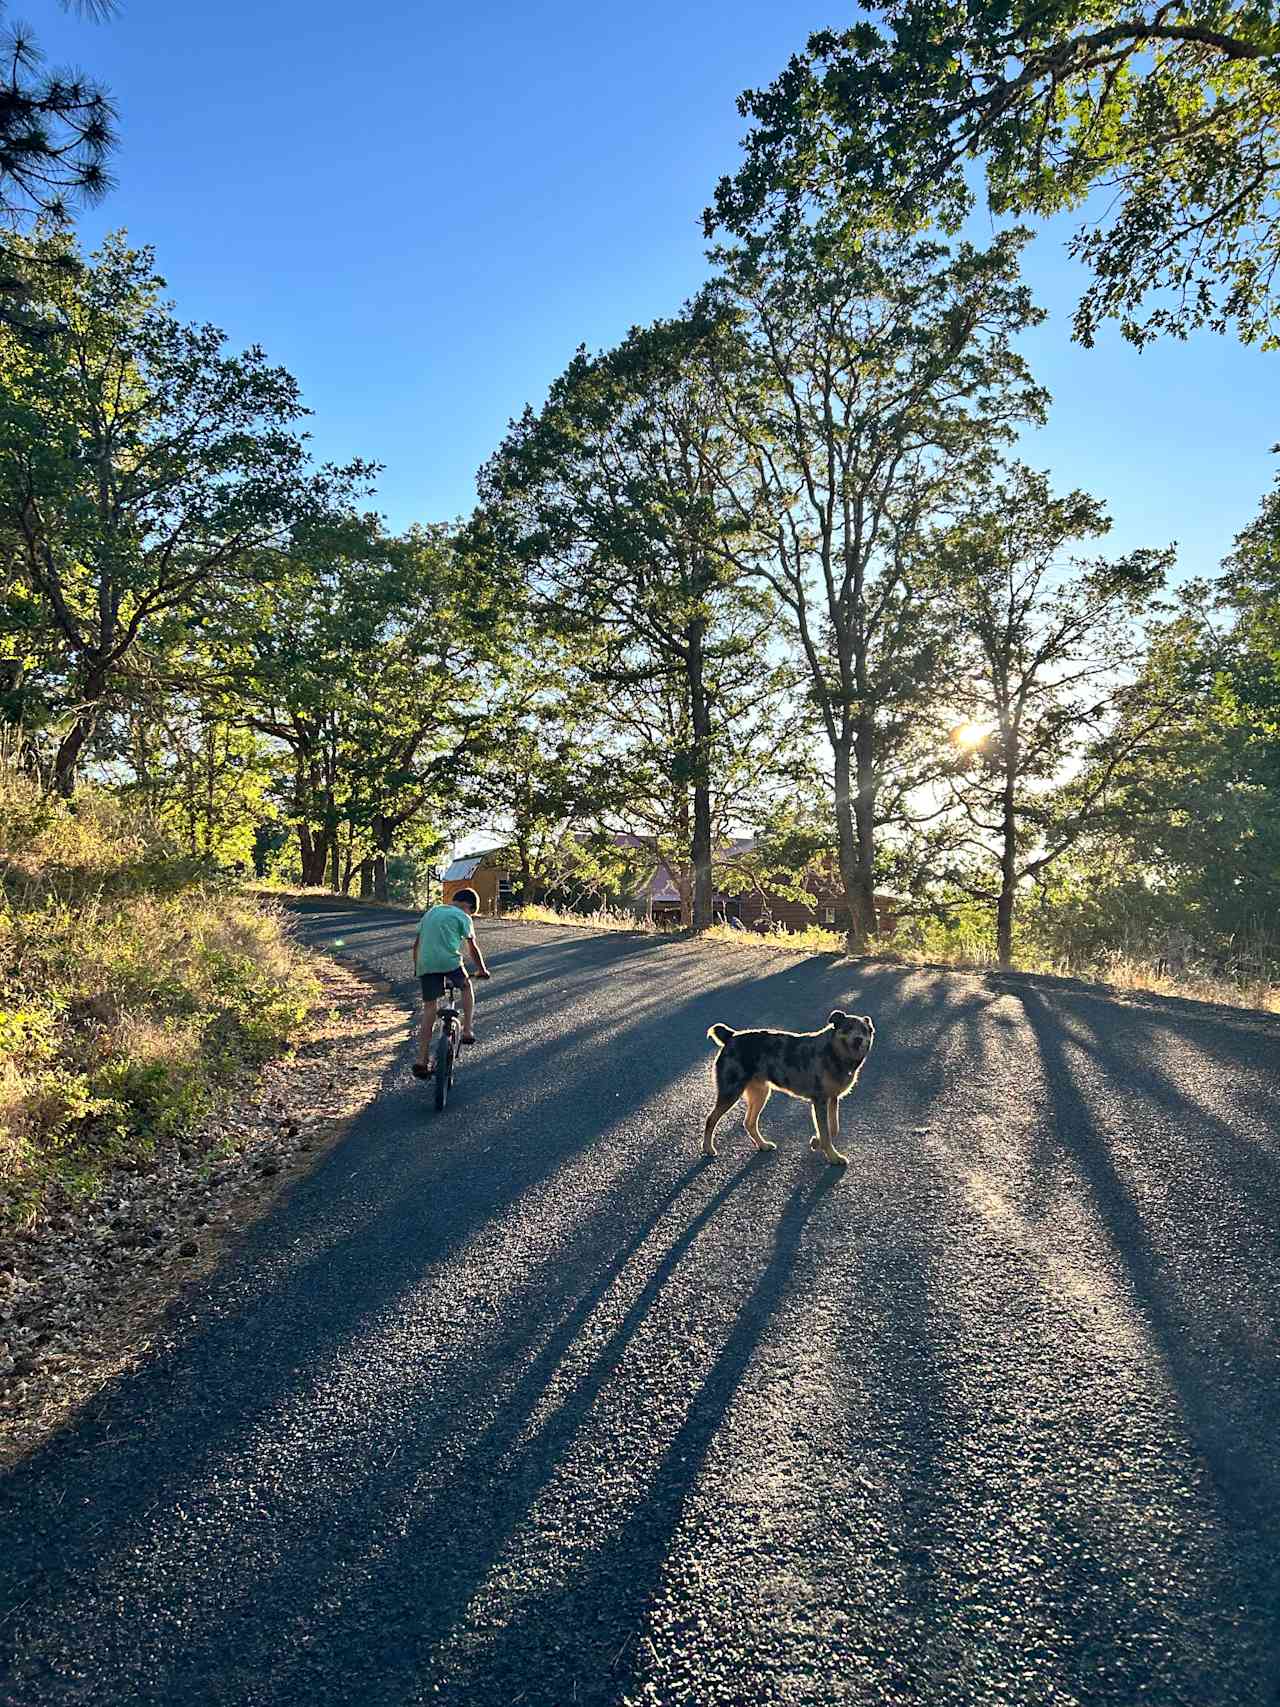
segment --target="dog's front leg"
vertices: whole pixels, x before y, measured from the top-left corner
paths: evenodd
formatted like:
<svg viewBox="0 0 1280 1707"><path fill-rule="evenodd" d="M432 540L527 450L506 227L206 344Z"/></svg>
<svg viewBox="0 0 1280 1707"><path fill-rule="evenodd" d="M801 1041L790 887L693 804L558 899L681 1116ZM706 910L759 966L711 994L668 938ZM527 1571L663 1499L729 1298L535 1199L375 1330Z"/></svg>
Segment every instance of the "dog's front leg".
<svg viewBox="0 0 1280 1707"><path fill-rule="evenodd" d="M829 1112L833 1099L814 1099L812 1106L816 1135L811 1141L811 1148L820 1151L828 1162L834 1165L846 1165L847 1157L835 1149L831 1137Z"/></svg>

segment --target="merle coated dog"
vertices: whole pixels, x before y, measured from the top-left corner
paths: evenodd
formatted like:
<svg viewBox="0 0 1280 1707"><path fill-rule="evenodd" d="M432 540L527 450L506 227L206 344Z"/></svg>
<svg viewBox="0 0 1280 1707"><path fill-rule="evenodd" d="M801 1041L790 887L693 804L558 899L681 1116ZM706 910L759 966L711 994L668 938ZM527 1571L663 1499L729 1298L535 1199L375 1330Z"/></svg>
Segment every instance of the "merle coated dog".
<svg viewBox="0 0 1280 1707"><path fill-rule="evenodd" d="M838 1135L838 1101L852 1089L874 1040L874 1026L869 1016L850 1015L839 1009L831 1011L827 1024L821 1031L802 1033L764 1029L736 1031L723 1023L710 1026L707 1036L722 1046L713 1066L717 1100L705 1124L703 1154L715 1156L714 1127L746 1093L745 1127L759 1151L777 1147L759 1132L759 1116L774 1088L811 1103L815 1133L810 1145L834 1165L844 1165L848 1158L834 1148L833 1138Z"/></svg>

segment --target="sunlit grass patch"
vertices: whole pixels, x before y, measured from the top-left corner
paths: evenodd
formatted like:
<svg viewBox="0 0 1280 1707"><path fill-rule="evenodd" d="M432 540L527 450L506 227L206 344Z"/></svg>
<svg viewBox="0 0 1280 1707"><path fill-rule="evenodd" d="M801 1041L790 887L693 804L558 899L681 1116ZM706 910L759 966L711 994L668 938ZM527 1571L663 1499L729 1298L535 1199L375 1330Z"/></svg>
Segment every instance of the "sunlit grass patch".
<svg viewBox="0 0 1280 1707"><path fill-rule="evenodd" d="M280 1051L296 1033L317 993L314 978L285 937L282 915L167 858L164 847L140 824L86 790L71 808L43 797L26 779L0 766L0 1225L30 1222L52 1194L88 1190L104 1169L124 1161L144 1161L159 1145L179 1143L198 1128L244 1069Z"/></svg>
<svg viewBox="0 0 1280 1707"><path fill-rule="evenodd" d="M505 919L517 922L568 925L605 931L655 933L657 927L647 920L628 913L602 908L587 914L564 911L541 905L530 905L511 910L501 915Z"/></svg>
<svg viewBox="0 0 1280 1707"><path fill-rule="evenodd" d="M709 939L730 944L737 948L791 952L799 955L844 954L846 947L846 938L842 933L815 925L794 931L776 927L766 932L758 932L717 923L710 927L705 934Z"/></svg>
<svg viewBox="0 0 1280 1707"><path fill-rule="evenodd" d="M1265 955L1249 956L1246 962L1225 968L1215 965L1209 955L1164 955L1157 944L1126 950L1103 947L1064 953L1025 937L1017 943L1012 971L1101 984L1118 991L1144 992L1280 1014L1280 965ZM968 919L956 924L925 920L909 923L892 941L893 957L907 964L943 966L962 971L988 972L999 969L994 933L980 920Z"/></svg>
<svg viewBox="0 0 1280 1707"><path fill-rule="evenodd" d="M1020 946L1012 971L1098 983L1120 991L1146 992L1280 1014L1280 967L1261 962L1256 971L1225 973L1207 964L1166 965L1158 955L1100 951L1091 955L1058 956L1032 945ZM956 922L908 921L896 934L871 945L867 957L896 964L984 973L999 970L994 934L981 919L971 918ZM844 934L814 925L798 932L777 928L765 933L739 930L727 925L714 925L705 936L746 951L793 953L799 955L844 954L846 945Z"/></svg>

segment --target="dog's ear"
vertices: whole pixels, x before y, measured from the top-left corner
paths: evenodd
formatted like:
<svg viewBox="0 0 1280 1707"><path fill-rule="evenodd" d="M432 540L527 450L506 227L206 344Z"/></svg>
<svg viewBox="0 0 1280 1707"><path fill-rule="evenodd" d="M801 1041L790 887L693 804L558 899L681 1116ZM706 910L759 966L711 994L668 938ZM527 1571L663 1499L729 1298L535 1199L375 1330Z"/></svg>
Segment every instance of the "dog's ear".
<svg viewBox="0 0 1280 1707"><path fill-rule="evenodd" d="M827 1024L837 1026L848 1018L844 1010L836 1009L829 1012Z"/></svg>

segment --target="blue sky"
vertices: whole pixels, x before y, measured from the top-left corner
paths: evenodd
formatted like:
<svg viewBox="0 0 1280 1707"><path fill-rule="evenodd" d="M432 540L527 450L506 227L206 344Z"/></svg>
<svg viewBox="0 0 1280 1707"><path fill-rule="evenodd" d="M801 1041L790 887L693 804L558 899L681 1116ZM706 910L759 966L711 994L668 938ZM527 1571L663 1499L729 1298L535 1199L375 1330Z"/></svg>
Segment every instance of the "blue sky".
<svg viewBox="0 0 1280 1707"><path fill-rule="evenodd" d="M119 187L79 221L86 241L116 226L153 246L183 318L214 320L237 343L259 342L301 380L320 457L364 456L385 464L378 500L394 527L466 513L474 498L474 472L527 401L537 402L580 341L596 348L677 307L706 274L699 217L718 175L736 164L739 90L771 80L811 29L841 22L853 6L750 0L654 0L645 8L570 0L452 6L384 0L361 9L327 0L230 1L217 9L128 0L116 20L96 26L35 0L23 12L53 61L75 63L107 84L120 107L123 144L114 163ZM1090 352L1068 342L1077 276L1062 254L1062 230L1048 230L1035 243L1026 272L1051 320L1026 345L1037 376L1056 397L1050 425L1024 448L1063 487L1084 486L1110 503L1115 548L1179 541L1182 573L1212 569L1273 478L1278 357L1207 335L1137 353L1109 334Z"/></svg>

